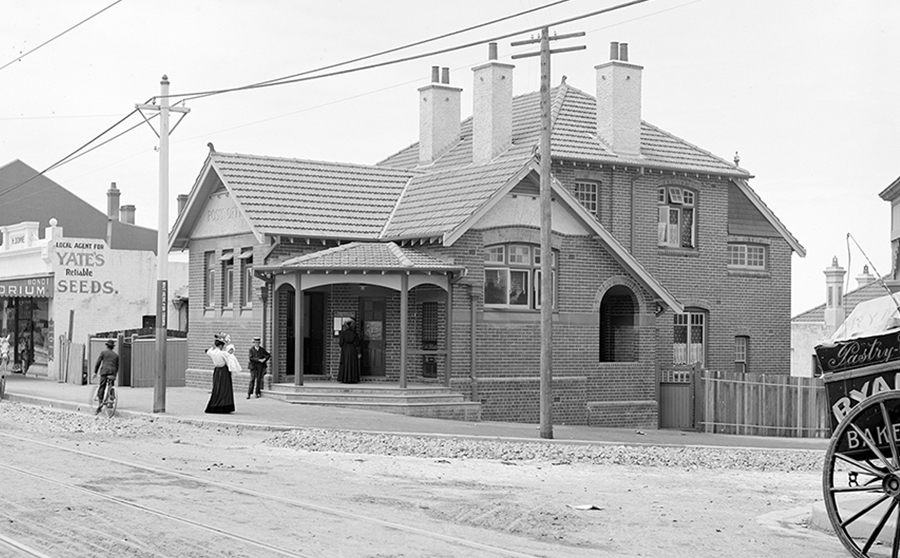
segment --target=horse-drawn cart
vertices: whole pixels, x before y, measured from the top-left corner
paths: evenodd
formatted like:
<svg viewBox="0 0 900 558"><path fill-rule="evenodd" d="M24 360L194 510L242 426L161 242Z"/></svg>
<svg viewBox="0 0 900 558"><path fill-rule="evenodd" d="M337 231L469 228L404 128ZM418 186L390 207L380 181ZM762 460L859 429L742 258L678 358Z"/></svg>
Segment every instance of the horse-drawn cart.
<svg viewBox="0 0 900 558"><path fill-rule="evenodd" d="M824 503L834 531L845 547L856 557L888 556L900 558L900 328L897 319L898 311L890 297L884 297L874 319L871 308L863 309L855 323L862 326L853 331L855 310L835 336L837 340L816 347L816 355L822 370L832 420L833 434L826 454L823 475Z"/></svg>

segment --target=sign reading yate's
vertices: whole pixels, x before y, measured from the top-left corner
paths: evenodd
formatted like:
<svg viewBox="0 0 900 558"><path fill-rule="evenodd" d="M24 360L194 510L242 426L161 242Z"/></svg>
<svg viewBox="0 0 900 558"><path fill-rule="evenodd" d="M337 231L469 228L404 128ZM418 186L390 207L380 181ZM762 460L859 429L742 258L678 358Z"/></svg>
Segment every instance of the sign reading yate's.
<svg viewBox="0 0 900 558"><path fill-rule="evenodd" d="M0 280L0 297L19 298L53 298L53 276L41 276L25 278Z"/></svg>

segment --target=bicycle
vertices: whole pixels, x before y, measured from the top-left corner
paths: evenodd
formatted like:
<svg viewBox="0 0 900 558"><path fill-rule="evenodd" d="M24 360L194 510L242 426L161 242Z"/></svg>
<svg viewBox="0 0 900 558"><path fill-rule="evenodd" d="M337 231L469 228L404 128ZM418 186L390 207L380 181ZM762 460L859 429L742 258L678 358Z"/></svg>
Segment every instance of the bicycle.
<svg viewBox="0 0 900 558"><path fill-rule="evenodd" d="M94 411L94 414L98 414L103 411L110 418L115 414L117 406L117 395L115 387L115 376L110 376L105 380L106 388L104 392L104 397L102 401L98 398L99 389L103 385L103 381L93 388L89 403Z"/></svg>

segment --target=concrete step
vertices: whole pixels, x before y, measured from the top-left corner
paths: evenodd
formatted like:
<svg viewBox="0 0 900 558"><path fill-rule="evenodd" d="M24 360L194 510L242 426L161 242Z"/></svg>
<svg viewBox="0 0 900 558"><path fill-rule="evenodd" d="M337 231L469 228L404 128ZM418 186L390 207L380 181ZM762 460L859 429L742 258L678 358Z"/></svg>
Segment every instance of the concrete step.
<svg viewBox="0 0 900 558"><path fill-rule="evenodd" d="M316 405L384 412L409 416L439 418L470 421L479 421L481 407L479 403L466 402L456 403L411 403L357 402L352 401L338 402L325 402L317 400L307 400L297 399L289 402L295 404Z"/></svg>
<svg viewBox="0 0 900 558"><path fill-rule="evenodd" d="M393 384L340 384L329 382L310 382L301 386L295 386L291 384L273 384L270 389L262 391L267 398L282 400L288 403L361 409L420 417L440 418L454 420L479 421L481 414L481 403L465 401L463 395L441 386L415 386L403 388Z"/></svg>
<svg viewBox="0 0 900 558"><path fill-rule="evenodd" d="M389 395L406 396L410 394L421 395L436 395L453 393L450 389L442 386L413 386L402 388L395 384L344 384L333 382L308 382L301 386L296 386L292 384L272 384L270 391L274 393L306 393L323 395L334 394L362 394Z"/></svg>

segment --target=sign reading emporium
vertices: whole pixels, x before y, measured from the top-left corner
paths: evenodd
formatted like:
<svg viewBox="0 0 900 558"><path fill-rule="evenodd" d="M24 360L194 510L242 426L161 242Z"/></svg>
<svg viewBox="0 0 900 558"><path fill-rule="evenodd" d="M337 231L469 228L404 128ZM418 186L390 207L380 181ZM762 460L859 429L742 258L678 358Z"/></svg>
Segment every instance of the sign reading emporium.
<svg viewBox="0 0 900 558"><path fill-rule="evenodd" d="M10 279L0 280L0 297L19 298L52 298L53 294L53 280L52 276L43 276L41 277L33 277L18 279Z"/></svg>

